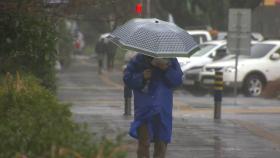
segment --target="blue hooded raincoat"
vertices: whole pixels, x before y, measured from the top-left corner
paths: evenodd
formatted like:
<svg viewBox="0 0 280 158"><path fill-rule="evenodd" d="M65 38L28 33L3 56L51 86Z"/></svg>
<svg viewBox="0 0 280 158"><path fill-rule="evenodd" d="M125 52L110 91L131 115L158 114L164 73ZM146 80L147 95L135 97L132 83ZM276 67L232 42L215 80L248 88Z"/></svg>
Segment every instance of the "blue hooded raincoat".
<svg viewBox="0 0 280 158"><path fill-rule="evenodd" d="M129 132L131 136L137 139L138 137L137 130L141 124L146 123L148 127L150 141L158 140L170 143L171 139L172 129L172 118L173 96L173 88L179 86L182 82L182 76L183 74L176 58L171 59L169 67L164 71L152 66L146 62L144 55L138 53L128 64L124 72L124 77L123 79L126 85L132 89L133 89L134 99L134 121L131 123L130 132ZM152 68L152 75L150 81L148 82L144 80L143 74L143 70ZM155 116L159 117L155 123ZM148 85L147 91L145 87L147 83Z"/></svg>

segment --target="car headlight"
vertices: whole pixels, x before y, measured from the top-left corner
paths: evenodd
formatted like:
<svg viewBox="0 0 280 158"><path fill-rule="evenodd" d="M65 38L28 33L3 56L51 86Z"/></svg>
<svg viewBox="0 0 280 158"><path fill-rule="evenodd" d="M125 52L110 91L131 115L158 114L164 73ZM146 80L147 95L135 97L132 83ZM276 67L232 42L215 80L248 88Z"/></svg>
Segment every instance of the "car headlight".
<svg viewBox="0 0 280 158"><path fill-rule="evenodd" d="M224 70L224 72L230 72L228 73L235 72L235 67L233 66L228 66L230 67L225 67Z"/></svg>

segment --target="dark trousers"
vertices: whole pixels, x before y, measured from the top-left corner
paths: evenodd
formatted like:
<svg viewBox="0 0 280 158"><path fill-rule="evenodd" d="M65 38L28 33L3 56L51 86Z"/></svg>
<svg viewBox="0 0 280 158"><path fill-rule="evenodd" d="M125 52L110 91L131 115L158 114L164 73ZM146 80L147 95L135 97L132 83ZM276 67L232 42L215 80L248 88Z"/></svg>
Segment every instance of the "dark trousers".
<svg viewBox="0 0 280 158"><path fill-rule="evenodd" d="M112 70L114 67L114 58L115 54L113 53L108 53L107 58L107 66L108 70Z"/></svg>
<svg viewBox="0 0 280 158"><path fill-rule="evenodd" d="M150 158L149 148L150 144L148 128L146 124L143 124L139 127L138 132L138 145L137 154L137 158ZM165 155L167 147L167 143L162 141L156 140L155 139L154 147L154 151L153 158L165 158Z"/></svg>
<svg viewBox="0 0 280 158"><path fill-rule="evenodd" d="M103 60L99 59L98 62L98 73L101 74L102 74L103 62Z"/></svg>
<svg viewBox="0 0 280 158"><path fill-rule="evenodd" d="M125 102L124 111L124 115L131 115L131 105L132 91L128 86L124 85L124 98Z"/></svg>

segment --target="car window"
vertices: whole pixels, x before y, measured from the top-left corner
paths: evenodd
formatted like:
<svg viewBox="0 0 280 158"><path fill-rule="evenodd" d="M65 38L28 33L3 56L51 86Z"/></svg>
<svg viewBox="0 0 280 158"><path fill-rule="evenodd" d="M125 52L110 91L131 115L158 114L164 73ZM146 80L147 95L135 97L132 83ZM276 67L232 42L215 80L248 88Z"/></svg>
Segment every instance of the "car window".
<svg viewBox="0 0 280 158"><path fill-rule="evenodd" d="M275 46L274 44L267 44L261 43L259 44L255 44L255 45L251 47L251 56L249 57L254 58L260 58L264 56L272 50Z"/></svg>
<svg viewBox="0 0 280 158"><path fill-rule="evenodd" d="M207 40L206 36L202 35L204 36L201 36L202 41L204 42L208 41Z"/></svg>
<svg viewBox="0 0 280 158"><path fill-rule="evenodd" d="M219 33L217 36L217 40L222 40L226 39L226 33Z"/></svg>
<svg viewBox="0 0 280 158"><path fill-rule="evenodd" d="M217 46L213 44L203 44L199 46L200 48L200 50L199 50L192 55L194 57L198 57L202 56L210 51L215 47Z"/></svg>
<svg viewBox="0 0 280 158"><path fill-rule="evenodd" d="M221 47L215 51L215 55L213 56L212 56L214 61L217 60L219 60L223 58L227 55L227 51L226 46L223 46Z"/></svg>
<svg viewBox="0 0 280 158"><path fill-rule="evenodd" d="M201 49L200 47L197 47L195 48L188 53L186 57L190 57L191 56Z"/></svg>
<svg viewBox="0 0 280 158"><path fill-rule="evenodd" d="M228 46L224 45L223 46L218 49L227 49L227 47Z"/></svg>
<svg viewBox="0 0 280 158"><path fill-rule="evenodd" d="M254 37L256 36L251 35L251 39L255 41L259 40L256 38Z"/></svg>
<svg viewBox="0 0 280 158"><path fill-rule="evenodd" d="M212 52L214 53L209 54L209 56L207 57L214 58L215 58L216 54L217 56L217 51L221 52L225 52L226 54L226 45L222 45L222 46L218 48L214 51ZM219 54L221 54L220 52Z"/></svg>
<svg viewBox="0 0 280 158"><path fill-rule="evenodd" d="M200 44L207 41L207 39L205 35L192 35L193 39L198 43Z"/></svg>

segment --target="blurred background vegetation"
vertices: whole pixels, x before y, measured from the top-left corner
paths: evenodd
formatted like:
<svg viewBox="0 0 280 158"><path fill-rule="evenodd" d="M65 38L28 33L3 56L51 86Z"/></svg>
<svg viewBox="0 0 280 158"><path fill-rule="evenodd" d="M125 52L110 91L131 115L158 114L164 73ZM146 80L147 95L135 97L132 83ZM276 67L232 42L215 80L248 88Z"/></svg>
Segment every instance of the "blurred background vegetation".
<svg viewBox="0 0 280 158"><path fill-rule="evenodd" d="M2 75L8 72L14 73L17 71L29 72L33 74L41 80L42 85L50 89L55 92L55 67L56 61L59 61L63 67L67 67L71 61L71 56L77 49L74 44L80 31L82 34L85 45L78 51L87 54L93 54L95 44L101 34L110 32L119 25L132 18L137 17L146 17L148 16L166 20L172 15L176 24L183 28L201 27L222 30L226 30L227 8L237 7L242 8L255 8L261 4L263 0L174 0L170 1L166 0L152 0L150 6L150 15L147 15L147 0L75 0L59 1L59 3L49 3L48 0L2 0L0 3L0 13L0 71ZM143 14L137 15L135 11L136 4L142 2L143 4Z"/></svg>

